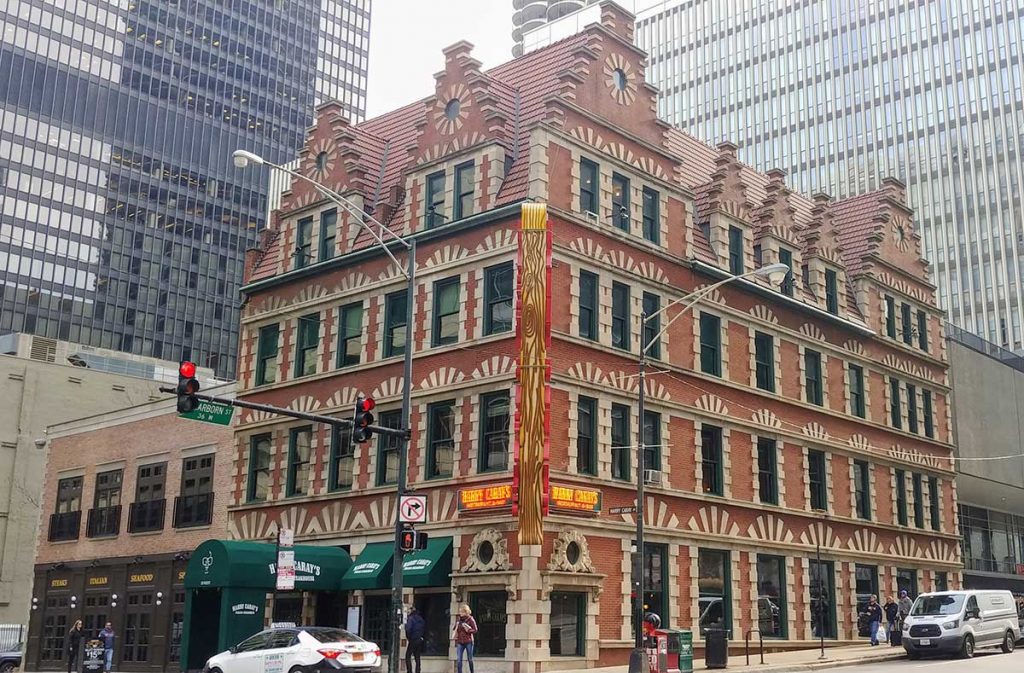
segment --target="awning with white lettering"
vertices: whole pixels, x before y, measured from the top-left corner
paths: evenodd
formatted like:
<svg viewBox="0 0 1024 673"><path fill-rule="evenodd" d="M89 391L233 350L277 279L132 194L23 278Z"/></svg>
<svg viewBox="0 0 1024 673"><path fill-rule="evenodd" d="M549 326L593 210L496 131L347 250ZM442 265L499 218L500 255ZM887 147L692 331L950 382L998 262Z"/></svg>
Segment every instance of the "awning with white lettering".
<svg viewBox="0 0 1024 673"><path fill-rule="evenodd" d="M237 587L273 590L276 582L276 545L258 542L219 540L208 540L197 547L190 558L185 577L185 588L190 589L225 587ZM342 578L352 565L352 560L348 553L337 547L306 545L295 545L293 549L295 560L295 587L296 591L311 590L337 591L341 589Z"/></svg>

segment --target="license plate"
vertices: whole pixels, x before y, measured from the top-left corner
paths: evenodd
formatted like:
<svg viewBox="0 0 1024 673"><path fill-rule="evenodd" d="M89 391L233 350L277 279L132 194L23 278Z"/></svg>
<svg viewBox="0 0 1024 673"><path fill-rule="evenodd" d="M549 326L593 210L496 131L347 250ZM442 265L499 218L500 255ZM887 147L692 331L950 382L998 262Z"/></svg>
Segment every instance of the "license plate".
<svg viewBox="0 0 1024 673"><path fill-rule="evenodd" d="M352 653L352 661L363 661L364 659L364 653L358 652L356 653Z"/></svg>
<svg viewBox="0 0 1024 673"><path fill-rule="evenodd" d="M920 645L925 646L930 646L931 644L931 640L929 639L921 639L920 641Z"/></svg>

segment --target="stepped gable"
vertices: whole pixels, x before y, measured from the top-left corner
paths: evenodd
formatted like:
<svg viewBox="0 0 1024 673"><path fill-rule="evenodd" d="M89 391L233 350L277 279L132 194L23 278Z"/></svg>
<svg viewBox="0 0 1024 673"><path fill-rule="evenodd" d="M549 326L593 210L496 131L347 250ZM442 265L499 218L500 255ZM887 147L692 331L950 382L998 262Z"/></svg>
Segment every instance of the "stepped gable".
<svg viewBox="0 0 1024 673"><path fill-rule="evenodd" d="M835 224L831 198L828 194L820 192L813 195L813 207L811 213L811 220L804 232L804 252L807 257L818 257L842 265L841 247Z"/></svg>
<svg viewBox="0 0 1024 673"><path fill-rule="evenodd" d="M742 221L752 221L752 213L757 209L751 193L749 176L743 164L738 161L736 154L738 147L732 143L724 142L717 146L718 154L715 160L715 170L710 176L710 182L702 190L702 199L696 205L701 222L706 219L713 213L722 212Z"/></svg>
<svg viewBox="0 0 1024 673"><path fill-rule="evenodd" d="M802 250L802 235L805 227L797 222L795 203L791 197L793 193L785 184L785 172L780 169L772 169L766 174L765 196L761 207L753 215L753 220L757 229L754 240L770 235L785 241ZM801 219L805 222L809 222L809 211Z"/></svg>

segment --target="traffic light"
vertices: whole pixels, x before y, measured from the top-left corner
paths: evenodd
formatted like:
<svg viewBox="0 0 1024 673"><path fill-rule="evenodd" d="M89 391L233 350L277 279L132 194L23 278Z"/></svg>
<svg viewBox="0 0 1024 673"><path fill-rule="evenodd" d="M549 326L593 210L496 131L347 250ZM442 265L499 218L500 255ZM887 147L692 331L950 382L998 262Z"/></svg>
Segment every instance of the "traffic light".
<svg viewBox="0 0 1024 673"><path fill-rule="evenodd" d="M424 532L419 532L411 528L403 529L401 534L400 545L401 549L405 552L410 552L416 550L421 550L427 548L428 534Z"/></svg>
<svg viewBox="0 0 1024 673"><path fill-rule="evenodd" d="M375 405L375 401L371 398L364 397L363 395L359 395L356 402L353 420L353 428L352 437L354 442L361 443L366 443L372 437L372 431L368 426L372 425L374 421L374 417L371 412Z"/></svg>
<svg viewBox="0 0 1024 673"><path fill-rule="evenodd" d="M200 389L199 381L195 378L196 370L196 365L189 361L182 361L179 366L179 378L176 390L177 396L177 411L180 413L187 413L195 410L199 404L199 400L194 396Z"/></svg>

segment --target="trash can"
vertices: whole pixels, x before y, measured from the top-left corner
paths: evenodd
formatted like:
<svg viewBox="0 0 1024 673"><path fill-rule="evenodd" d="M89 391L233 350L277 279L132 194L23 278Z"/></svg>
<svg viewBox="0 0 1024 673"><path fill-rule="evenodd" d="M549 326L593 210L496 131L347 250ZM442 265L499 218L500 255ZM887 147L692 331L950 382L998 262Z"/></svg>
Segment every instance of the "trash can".
<svg viewBox="0 0 1024 673"><path fill-rule="evenodd" d="M726 668L728 661L728 631L724 629L714 629L710 628L706 630L705 641L705 664L708 669Z"/></svg>

